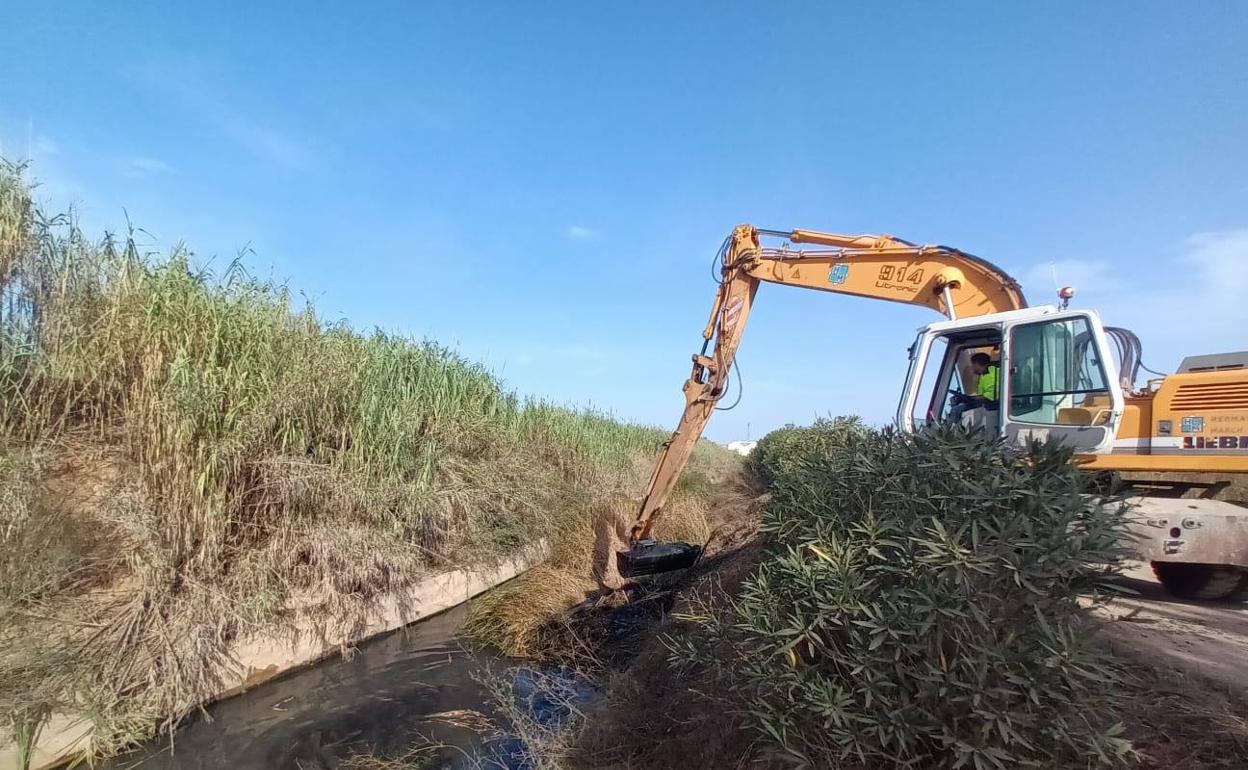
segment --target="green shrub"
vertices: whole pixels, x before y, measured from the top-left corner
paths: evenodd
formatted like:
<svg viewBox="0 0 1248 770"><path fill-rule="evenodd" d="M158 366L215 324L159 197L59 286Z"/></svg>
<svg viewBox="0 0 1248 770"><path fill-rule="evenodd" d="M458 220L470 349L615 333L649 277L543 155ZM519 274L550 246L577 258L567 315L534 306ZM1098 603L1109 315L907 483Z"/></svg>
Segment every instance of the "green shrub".
<svg viewBox="0 0 1248 770"><path fill-rule="evenodd" d="M767 486L792 475L794 462L806 455L813 453L823 455L843 447L848 440L861 435L867 430L858 416L839 416L832 419L819 418L811 427L798 427L789 425L771 432L762 438L747 459L748 468Z"/></svg>
<svg viewBox="0 0 1248 770"><path fill-rule="evenodd" d="M1076 596L1101 595L1121 558L1122 509L1081 495L1087 480L1064 447L1037 444L1022 452L957 427L935 426L913 435L847 429L831 442L827 436L782 434L760 460L773 475L772 498L765 508L763 528L773 535L772 553L744 588L730 618L710 619L713 654L688 640L675 641L676 658L718 665L765 735L795 762L820 768L858 761L872 767L1010 768L1114 765L1132 753L1114 718L1116 669L1097 644Z"/></svg>

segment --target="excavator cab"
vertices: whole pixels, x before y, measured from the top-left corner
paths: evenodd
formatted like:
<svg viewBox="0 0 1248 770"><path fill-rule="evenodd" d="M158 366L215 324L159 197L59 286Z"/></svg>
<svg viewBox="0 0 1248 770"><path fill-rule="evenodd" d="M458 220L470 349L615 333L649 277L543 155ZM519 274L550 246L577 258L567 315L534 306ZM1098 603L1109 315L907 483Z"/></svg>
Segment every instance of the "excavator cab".
<svg viewBox="0 0 1248 770"><path fill-rule="evenodd" d="M1000 336L994 328L940 334L932 337L919 388L920 397L916 399L911 412L914 428L937 422L959 422L968 426L985 426L995 430L997 426L998 403L996 399L981 397L980 381L990 377L999 380L999 375L993 372L977 373L974 361L986 359L991 369L1000 370Z"/></svg>
<svg viewBox="0 0 1248 770"><path fill-rule="evenodd" d="M906 431L934 421L957 421L968 427L981 427L1019 446L1031 440L1062 440L1082 453L1110 452L1123 410L1124 399L1109 342L1099 318L1091 311L1069 311L1047 306L941 322L923 327L910 351L910 369L896 419ZM986 357L996 372L985 376L975 372L972 360ZM981 389L980 377L993 376L995 385Z"/></svg>

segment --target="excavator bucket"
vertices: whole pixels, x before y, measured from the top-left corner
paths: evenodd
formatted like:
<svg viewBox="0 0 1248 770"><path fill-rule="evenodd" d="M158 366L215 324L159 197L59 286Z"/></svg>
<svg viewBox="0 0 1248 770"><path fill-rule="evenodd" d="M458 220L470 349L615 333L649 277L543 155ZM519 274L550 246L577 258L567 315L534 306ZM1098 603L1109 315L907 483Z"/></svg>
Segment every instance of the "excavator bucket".
<svg viewBox="0 0 1248 770"><path fill-rule="evenodd" d="M659 543L652 540L644 540L625 551L617 552L617 565L620 575L627 578L662 573L688 568L696 563L702 552L701 546L681 542L671 543Z"/></svg>

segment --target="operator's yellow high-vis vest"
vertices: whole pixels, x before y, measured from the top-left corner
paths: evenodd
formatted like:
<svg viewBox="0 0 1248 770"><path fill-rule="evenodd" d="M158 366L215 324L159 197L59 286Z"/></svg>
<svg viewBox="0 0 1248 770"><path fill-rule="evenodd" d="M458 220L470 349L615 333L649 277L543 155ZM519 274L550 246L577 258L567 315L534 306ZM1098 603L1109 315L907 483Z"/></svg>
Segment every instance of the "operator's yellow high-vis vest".
<svg viewBox="0 0 1248 770"><path fill-rule="evenodd" d="M982 375L978 378L976 391L977 395L987 400L998 401L998 382L999 370L996 365L990 365Z"/></svg>

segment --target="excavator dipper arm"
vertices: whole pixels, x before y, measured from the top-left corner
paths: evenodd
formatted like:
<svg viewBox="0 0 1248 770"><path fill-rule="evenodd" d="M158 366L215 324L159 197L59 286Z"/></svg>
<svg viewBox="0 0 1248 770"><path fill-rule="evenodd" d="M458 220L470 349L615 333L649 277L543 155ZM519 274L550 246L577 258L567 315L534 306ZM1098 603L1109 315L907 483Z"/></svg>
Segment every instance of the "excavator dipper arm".
<svg viewBox="0 0 1248 770"><path fill-rule="evenodd" d="M1011 277L985 260L944 246L919 246L888 236L848 236L804 230L774 231L742 225L734 229L720 253L720 280L704 335L703 351L693 356L692 372L684 385L685 409L656 466L629 537L632 548L647 539L717 404L728 391L729 375L760 281L930 307L951 318L969 317L1027 307L1019 285ZM785 245L764 248L760 238L785 238ZM821 248L797 250L792 244L810 244Z"/></svg>

